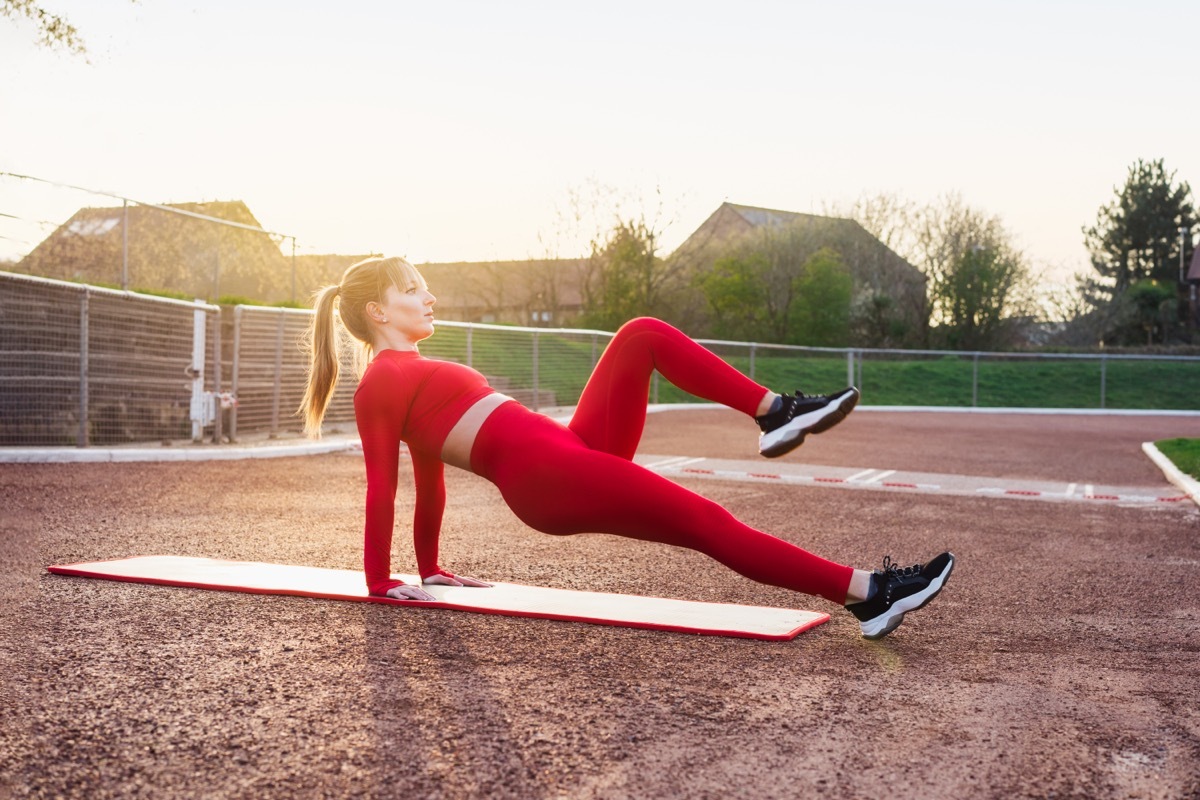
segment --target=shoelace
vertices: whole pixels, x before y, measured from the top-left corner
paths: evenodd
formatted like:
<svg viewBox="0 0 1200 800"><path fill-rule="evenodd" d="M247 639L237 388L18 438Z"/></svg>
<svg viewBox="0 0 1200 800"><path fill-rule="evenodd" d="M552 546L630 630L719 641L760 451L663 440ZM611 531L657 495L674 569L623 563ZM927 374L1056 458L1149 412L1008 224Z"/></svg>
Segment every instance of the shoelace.
<svg viewBox="0 0 1200 800"><path fill-rule="evenodd" d="M881 574L889 576L893 576L901 578L912 577L919 575L922 566L920 563L905 567L899 567L888 555L884 557L883 567Z"/></svg>

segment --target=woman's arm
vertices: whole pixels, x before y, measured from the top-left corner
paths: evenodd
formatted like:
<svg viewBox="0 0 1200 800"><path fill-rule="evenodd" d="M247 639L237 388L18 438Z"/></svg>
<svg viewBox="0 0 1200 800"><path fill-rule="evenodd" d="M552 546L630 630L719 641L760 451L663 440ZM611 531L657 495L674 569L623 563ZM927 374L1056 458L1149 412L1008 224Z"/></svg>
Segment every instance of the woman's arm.
<svg viewBox="0 0 1200 800"><path fill-rule="evenodd" d="M444 465L440 458L435 458L411 451L416 485L416 506L414 516L414 547L418 564L418 569L424 585L434 585L480 587L490 587L491 584L464 576L456 575L440 567L438 549L441 525L445 506Z"/></svg>
<svg viewBox="0 0 1200 800"><path fill-rule="evenodd" d="M390 562L394 520L394 505L397 486L400 437L400 426L382 415L372 418L367 418L359 417L359 430L363 448L367 482L364 536L364 569L369 592L373 595L384 596L393 588L403 586L403 582L391 578Z"/></svg>
<svg viewBox="0 0 1200 800"><path fill-rule="evenodd" d="M413 467L416 494L413 527L413 539L418 571L422 579L443 573L438 564L439 539L446 498L444 480L444 465L440 458L410 450Z"/></svg>

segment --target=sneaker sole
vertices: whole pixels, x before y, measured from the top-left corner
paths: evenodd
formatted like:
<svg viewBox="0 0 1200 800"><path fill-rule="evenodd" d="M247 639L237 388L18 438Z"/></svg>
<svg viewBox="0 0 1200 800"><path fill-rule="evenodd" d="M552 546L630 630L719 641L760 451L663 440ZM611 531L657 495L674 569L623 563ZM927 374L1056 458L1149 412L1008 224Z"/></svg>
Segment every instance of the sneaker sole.
<svg viewBox="0 0 1200 800"><path fill-rule="evenodd" d="M855 388L846 393L837 404L831 403L824 408L796 417L788 423L760 438L760 454L769 458L779 457L800 446L808 433L818 434L830 429L845 419L857 404L860 394Z"/></svg>
<svg viewBox="0 0 1200 800"><path fill-rule="evenodd" d="M951 556L947 567L927 588L896 603L883 615L860 623L863 635L867 639L876 640L884 637L897 628L903 621L905 614L922 608L935 598L941 591L953 570L955 559Z"/></svg>

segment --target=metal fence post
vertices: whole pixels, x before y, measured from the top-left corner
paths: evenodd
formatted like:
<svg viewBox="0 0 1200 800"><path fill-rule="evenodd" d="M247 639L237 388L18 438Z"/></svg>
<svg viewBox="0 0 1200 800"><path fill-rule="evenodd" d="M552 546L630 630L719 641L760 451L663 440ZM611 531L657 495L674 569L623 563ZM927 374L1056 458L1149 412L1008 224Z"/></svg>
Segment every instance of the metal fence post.
<svg viewBox="0 0 1200 800"><path fill-rule="evenodd" d="M89 291L85 288L81 295L80 306L80 341L79 394L80 398L79 419L79 426L77 436L77 447L89 447L89 417L88 413L89 401Z"/></svg>
<svg viewBox="0 0 1200 800"><path fill-rule="evenodd" d="M213 442L219 444L223 436L223 422L224 412L219 398L222 392L222 374L223 370L222 349L222 313L219 309L213 316L215 320L212 347L212 355L214 370L214 374L212 383L214 396L214 419Z"/></svg>
<svg viewBox="0 0 1200 800"><path fill-rule="evenodd" d="M753 342L749 344L749 367L748 376L751 380L755 380L756 362L756 357L757 343Z"/></svg>
<svg viewBox="0 0 1200 800"><path fill-rule="evenodd" d="M847 386L856 386L855 375L855 356L853 350L848 349L846 352L847 360Z"/></svg>
<svg viewBox="0 0 1200 800"><path fill-rule="evenodd" d="M538 333L535 329L532 334L532 356L533 360L532 367L532 383L534 412L539 410L539 339Z"/></svg>
<svg viewBox="0 0 1200 800"><path fill-rule="evenodd" d="M1107 368L1107 355L1105 352L1101 357L1100 405L1101 410L1106 409L1106 390Z"/></svg>
<svg viewBox="0 0 1200 800"><path fill-rule="evenodd" d="M269 433L269 438L276 438L278 434L279 422L279 410L282 386L282 354L284 327L284 314L282 309L277 317L277 322L275 342L275 353L271 415Z"/></svg>
<svg viewBox="0 0 1200 800"><path fill-rule="evenodd" d="M466 330L466 366L473 367L473 326L468 326Z"/></svg>
<svg viewBox="0 0 1200 800"><path fill-rule="evenodd" d="M241 327L243 315L243 307L239 305L234 308L234 323L231 386L231 392L236 399L238 392L241 343ZM230 410L230 441L237 441L237 417L238 413L237 404Z"/></svg>
<svg viewBox="0 0 1200 800"><path fill-rule="evenodd" d="M979 352L975 352L973 355L973 370L972 393L972 406L973 408L978 406L978 378Z"/></svg>
<svg viewBox="0 0 1200 800"><path fill-rule="evenodd" d="M207 315L202 307L204 303L198 298L193 305L193 324L192 357L187 373L191 379L191 394L190 413L192 429L191 441L196 442L201 441L206 417L206 399L204 395L204 382Z"/></svg>

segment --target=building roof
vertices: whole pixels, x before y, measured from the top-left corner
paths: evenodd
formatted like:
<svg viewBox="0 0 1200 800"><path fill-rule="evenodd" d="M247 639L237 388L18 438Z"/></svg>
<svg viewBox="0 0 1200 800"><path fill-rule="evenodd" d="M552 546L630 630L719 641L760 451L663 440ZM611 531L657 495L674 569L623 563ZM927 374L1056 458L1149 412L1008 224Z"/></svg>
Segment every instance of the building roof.
<svg viewBox="0 0 1200 800"><path fill-rule="evenodd" d="M272 301L286 299L290 290L290 267L274 238L264 230L243 201L218 201L214 202L169 204L161 207L134 204L115 207L82 208L29 253L17 266L18 271L50 277L120 285L125 267L130 288L167 289L213 300L222 295L241 295ZM190 215L201 215L236 223L233 227ZM174 208L187 214L171 213Z"/></svg>

